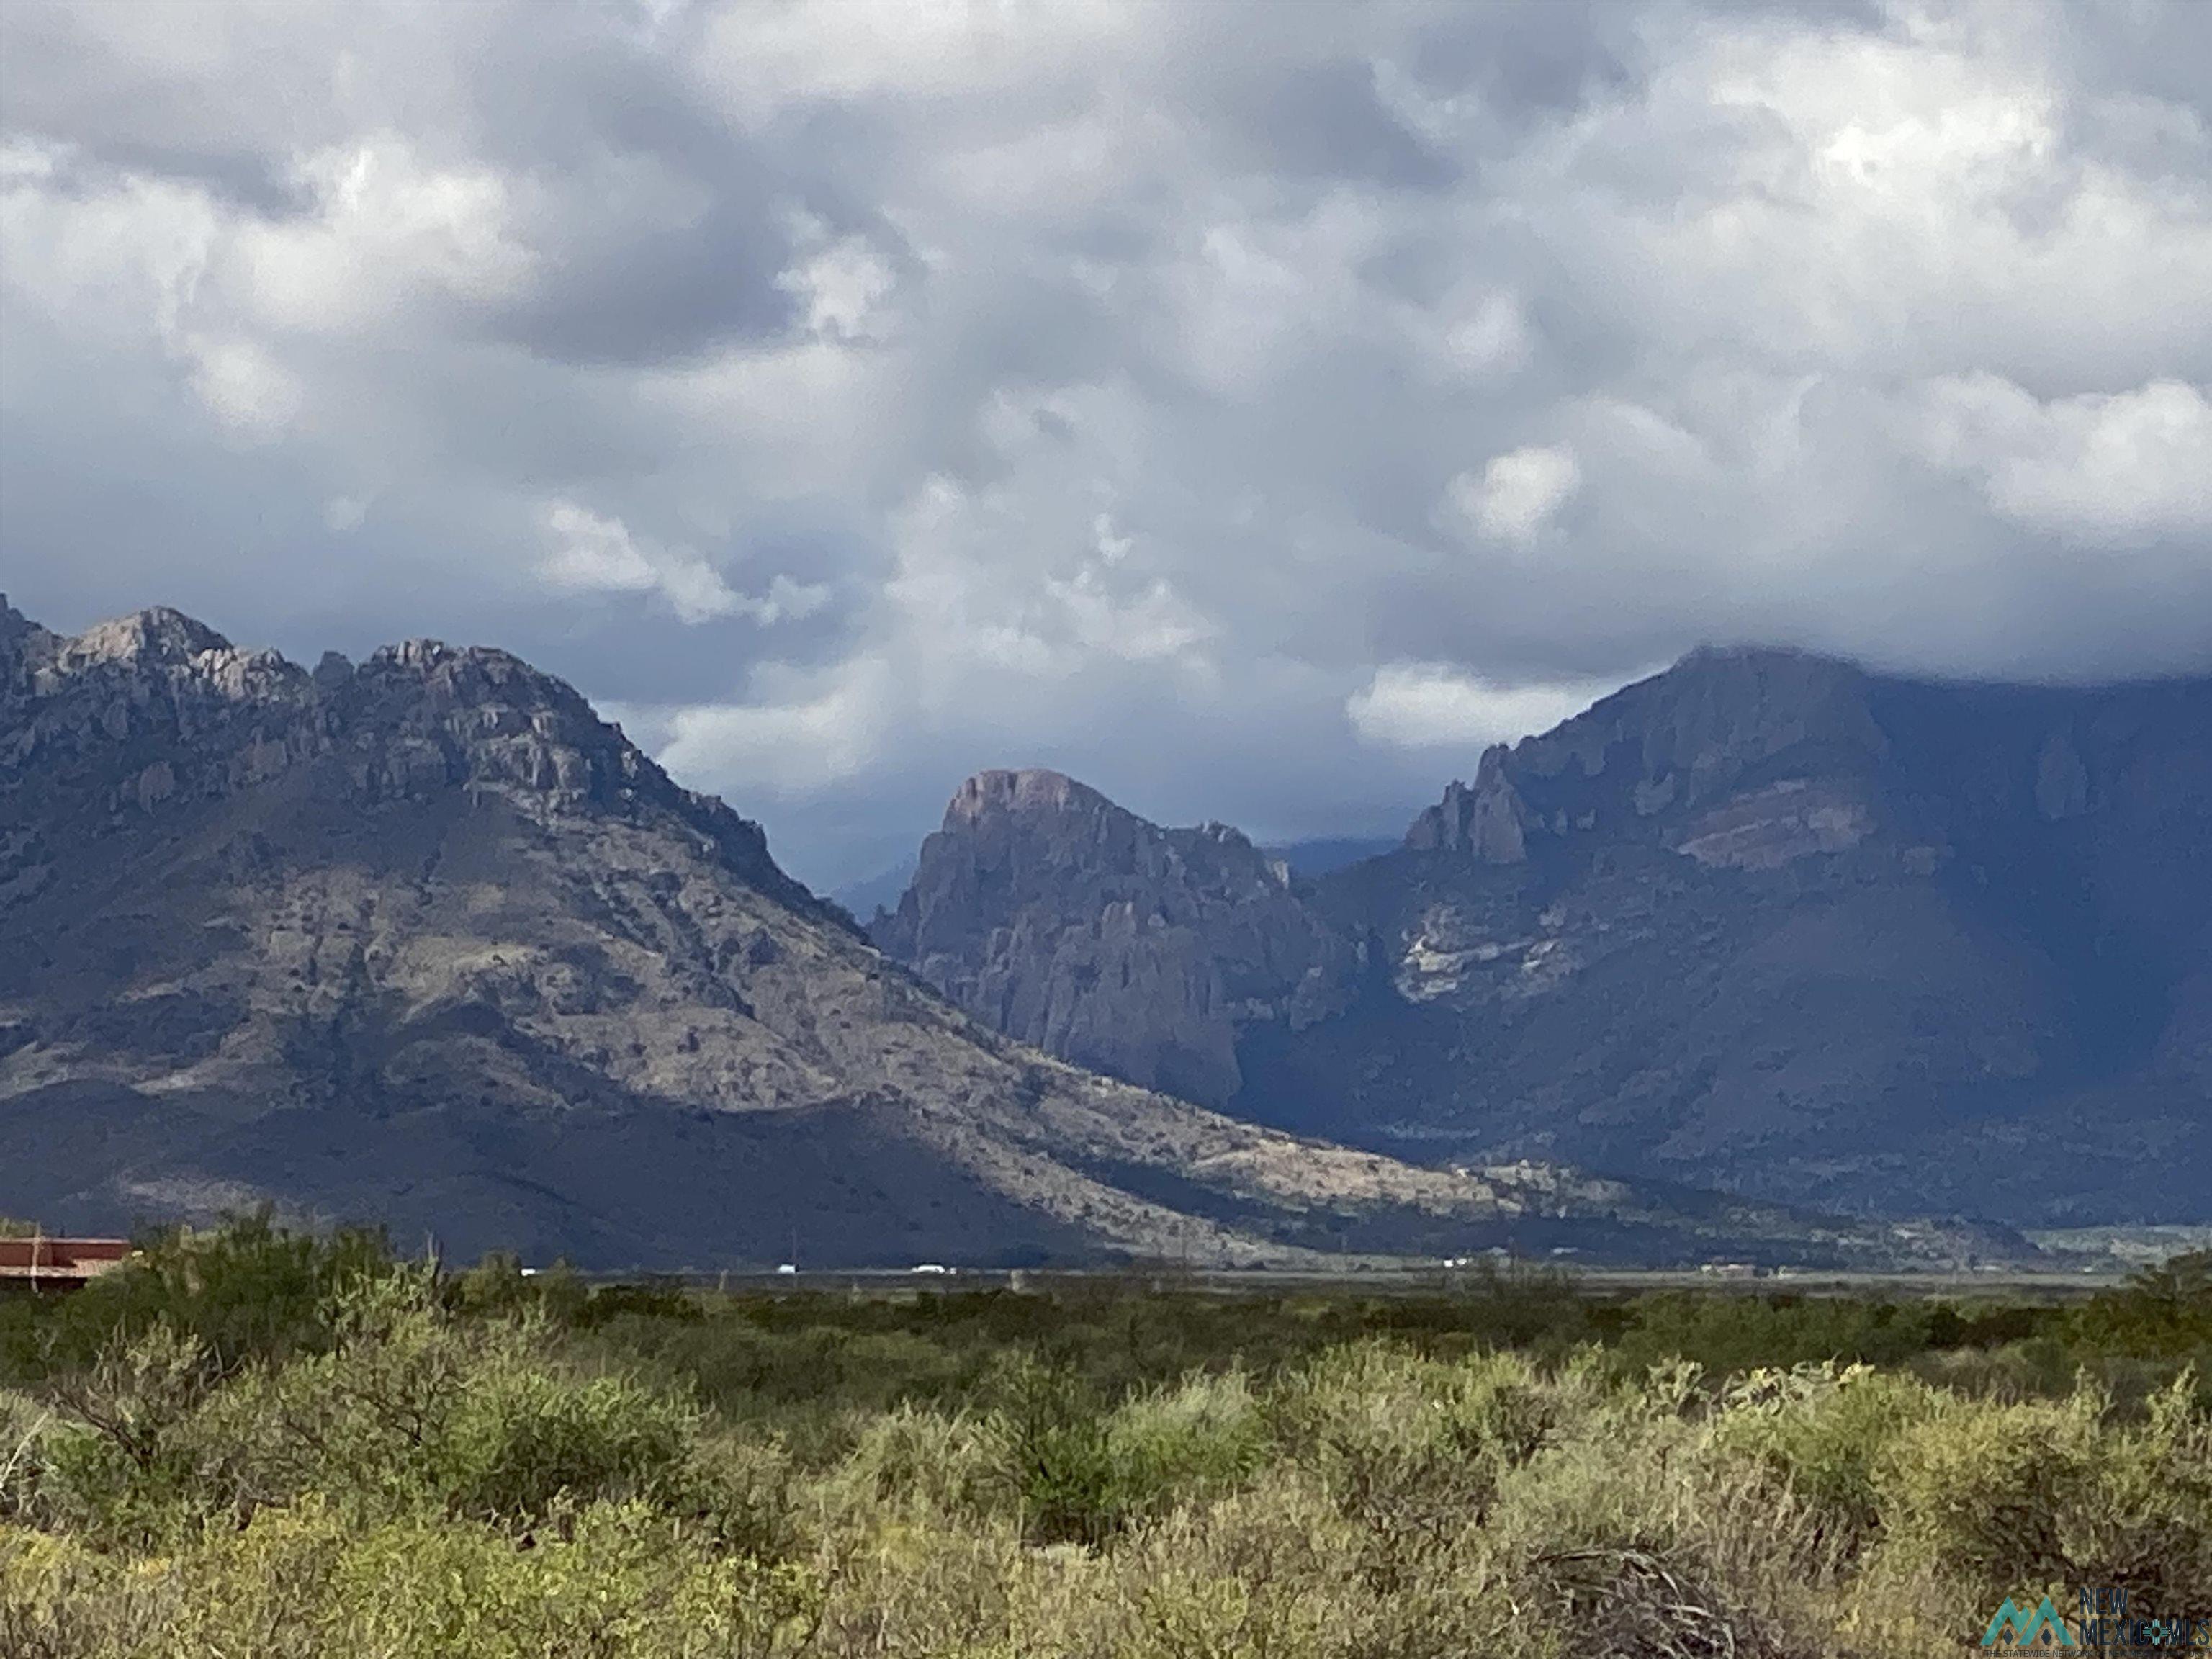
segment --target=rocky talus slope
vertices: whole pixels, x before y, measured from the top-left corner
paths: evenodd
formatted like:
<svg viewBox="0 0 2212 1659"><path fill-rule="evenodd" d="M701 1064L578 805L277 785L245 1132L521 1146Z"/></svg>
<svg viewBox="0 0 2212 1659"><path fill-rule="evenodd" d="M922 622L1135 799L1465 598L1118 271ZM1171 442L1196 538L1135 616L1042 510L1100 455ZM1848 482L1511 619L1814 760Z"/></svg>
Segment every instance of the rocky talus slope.
<svg viewBox="0 0 2212 1659"><path fill-rule="evenodd" d="M1704 650L1543 735L1491 750L1411 826L1402 848L1282 891L1278 930L1314 943L1328 994L1298 1004L1299 975L1253 974L1235 1027L1236 1093L1207 1095L1238 1115L1420 1157L1545 1159L1800 1202L1896 1213L1936 1209L2005 1218L2168 1220L2200 1217L2212 1175L2212 681L2083 688L1941 684L1875 675L1844 662L1782 650ZM1077 839L1048 837L1035 815L1007 817L1057 851L994 844L979 866L1052 872L1015 890L920 875L910 896L928 931L885 930L884 944L988 1018L1007 1021L989 987L1051 984L1055 1018L1025 1034L1060 1050L1113 1000L1037 946L1096 925ZM1123 1000L1114 1012L1125 1051L1168 1041L1180 1022ZM1194 932L1181 972L1202 985L1214 957Z"/></svg>
<svg viewBox="0 0 2212 1659"><path fill-rule="evenodd" d="M270 1201L305 1216L375 1221L464 1255L493 1246L610 1266L745 1263L787 1256L817 1264L1082 1261L1139 1255L1203 1262L1307 1261L1344 1250L1453 1252L1542 1237L1650 1260L1776 1252L1838 1260L1957 1254L1960 1236L1906 1241L1745 1204L1675 1201L1536 1166L1455 1173L1290 1137L1079 1071L987 1029L895 965L775 865L758 826L674 783L563 684L501 652L416 641L308 671L158 609L62 638L0 605L0 1210L83 1228Z"/></svg>

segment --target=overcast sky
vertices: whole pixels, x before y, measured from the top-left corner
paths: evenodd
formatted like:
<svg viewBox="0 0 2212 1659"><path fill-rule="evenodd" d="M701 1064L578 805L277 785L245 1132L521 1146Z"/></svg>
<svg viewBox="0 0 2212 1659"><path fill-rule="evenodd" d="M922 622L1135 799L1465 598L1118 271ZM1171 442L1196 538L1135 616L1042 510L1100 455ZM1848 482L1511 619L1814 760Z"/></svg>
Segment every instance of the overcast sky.
<svg viewBox="0 0 2212 1659"><path fill-rule="evenodd" d="M988 5L52 7L1 6L0 589L57 629L161 601L305 660L415 635L505 645L574 683L684 779L765 820L780 858L825 887L890 863L981 766L1052 763L1170 823L1219 817L1267 838L1394 830L1492 741L1544 726L1704 639L1796 643L1921 671L2079 678L2212 667L2212 5L1757 9L1657 6Z"/></svg>

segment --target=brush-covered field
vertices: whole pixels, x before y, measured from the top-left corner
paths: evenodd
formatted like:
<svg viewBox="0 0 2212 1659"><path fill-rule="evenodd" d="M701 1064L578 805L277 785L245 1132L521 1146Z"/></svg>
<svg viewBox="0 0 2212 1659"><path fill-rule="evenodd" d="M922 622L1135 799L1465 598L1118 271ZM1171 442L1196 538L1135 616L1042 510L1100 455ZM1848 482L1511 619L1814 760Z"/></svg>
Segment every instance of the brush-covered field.
<svg viewBox="0 0 2212 1659"><path fill-rule="evenodd" d="M1148 1288L1142 1279L1059 1282L1035 1291L706 1292L400 1261L366 1237L308 1239L251 1224L167 1242L73 1296L0 1302L0 1652L11 1659L459 1659L598 1656L1154 1656L1211 1659L1909 1655L1973 1652L2002 1601L2073 1614L2083 1586L2124 1591L2130 1617L2212 1617L2212 1256L2185 1258L2074 1306L1697 1292L1592 1297L1555 1278L1480 1277L1449 1292L1396 1296Z"/></svg>

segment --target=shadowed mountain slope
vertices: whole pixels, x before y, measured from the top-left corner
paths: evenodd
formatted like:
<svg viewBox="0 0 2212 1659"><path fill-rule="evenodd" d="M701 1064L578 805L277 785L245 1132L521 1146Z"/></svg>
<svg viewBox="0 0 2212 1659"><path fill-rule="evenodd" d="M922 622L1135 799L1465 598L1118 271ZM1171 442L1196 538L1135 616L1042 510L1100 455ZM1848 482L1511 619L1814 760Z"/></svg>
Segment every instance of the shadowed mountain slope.
<svg viewBox="0 0 2212 1659"><path fill-rule="evenodd" d="M1184 981L1243 973L1230 1028L1237 1088L1206 1095L1245 1117L1428 1157L1542 1158L1802 1202L1885 1212L2158 1220L2201 1218L2212 1179L2212 681L2081 689L1922 684L1796 652L1704 650L1540 737L1493 750L1413 823L1401 850L1285 886L1269 901L1279 933L1315 941L1296 970L1273 974L1185 929ZM1142 1007L1057 971L1069 929L1101 931L1093 896L1047 813L994 827L985 851L945 848L946 838L982 842L949 816L898 915L930 915L927 935L884 928L883 943L986 1018L1028 1004L975 994L975 984L1053 986L1056 1020L1024 1034L1058 1049L1110 1006L1125 1050L1147 1041ZM945 872L965 859L1005 873L978 902ZM1122 840L1190 835L1137 827Z"/></svg>

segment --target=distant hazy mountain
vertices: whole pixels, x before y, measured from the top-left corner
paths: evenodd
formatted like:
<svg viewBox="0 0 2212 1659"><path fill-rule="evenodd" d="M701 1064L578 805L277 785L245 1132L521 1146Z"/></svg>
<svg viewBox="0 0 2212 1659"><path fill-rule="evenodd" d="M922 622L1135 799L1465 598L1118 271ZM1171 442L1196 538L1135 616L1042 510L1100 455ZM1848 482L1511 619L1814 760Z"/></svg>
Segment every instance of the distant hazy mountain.
<svg viewBox="0 0 2212 1659"><path fill-rule="evenodd" d="M879 910L892 910L910 883L916 866L915 860L912 856L872 876L831 890L830 897L865 924Z"/></svg>
<svg viewBox="0 0 2212 1659"><path fill-rule="evenodd" d="M1509 1241L1660 1261L1725 1253L1856 1260L2009 1246L2012 1241L1824 1226L1767 1208L1642 1191L1538 1166L1455 1174L1290 1138L1077 1071L985 1029L890 963L775 865L757 826L675 784L564 685L503 653L416 641L307 671L164 610L61 638L0 604L0 1211L86 1228L270 1200L298 1212L386 1223L405 1241L431 1231L462 1255L495 1245L610 1266L775 1261L792 1248L805 1263L1066 1261L1143 1254L1202 1261L1306 1260L1312 1250L1462 1251Z"/></svg>
<svg viewBox="0 0 2212 1659"><path fill-rule="evenodd" d="M1158 830L1069 783L991 814L948 814L882 943L970 1009L1032 1040L1263 1121L1428 1156L1536 1157L1806 1202L2045 1218L2196 1219L2212 1205L2212 681L2081 689L1921 684L1795 652L1706 650L1540 737L1487 752L1389 855L1269 888L1250 856L1237 886L1188 849L1200 832ZM1121 964L1174 961L1164 994ZM1168 1066L1198 1032L1212 1046L1198 1071ZM1174 848L1180 861L1131 864L1128 845ZM1205 848L1244 848L1233 831L1210 830Z"/></svg>
<svg viewBox="0 0 2212 1659"><path fill-rule="evenodd" d="M1398 837L1328 837L1270 845L1262 849L1269 855L1286 865L1294 877L1307 878L1320 876L1395 850L1401 843Z"/></svg>

